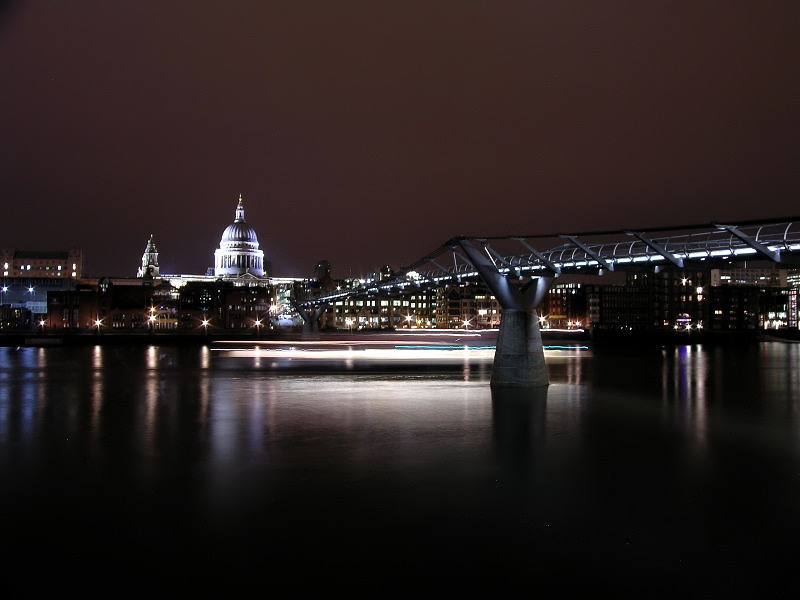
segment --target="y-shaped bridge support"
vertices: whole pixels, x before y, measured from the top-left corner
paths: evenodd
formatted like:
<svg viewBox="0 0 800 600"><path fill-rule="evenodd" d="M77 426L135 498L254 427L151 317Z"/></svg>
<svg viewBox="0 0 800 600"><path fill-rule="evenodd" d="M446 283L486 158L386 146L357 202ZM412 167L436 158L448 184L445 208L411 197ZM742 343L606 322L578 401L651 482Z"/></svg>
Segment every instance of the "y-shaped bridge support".
<svg viewBox="0 0 800 600"><path fill-rule="evenodd" d="M458 244L463 250L483 280L494 295L503 309L498 337L491 380L491 387L512 386L549 386L549 376L545 362L538 316L536 310L544 298L553 277L537 277L524 284L513 284L486 255L465 240L457 240Z"/></svg>
<svg viewBox="0 0 800 600"><path fill-rule="evenodd" d="M310 307L307 309L303 307L293 299L290 299L291 303L302 319L303 321L303 333L308 334L317 333L319 330L319 320L321 316L327 308L329 304L325 303L316 306Z"/></svg>

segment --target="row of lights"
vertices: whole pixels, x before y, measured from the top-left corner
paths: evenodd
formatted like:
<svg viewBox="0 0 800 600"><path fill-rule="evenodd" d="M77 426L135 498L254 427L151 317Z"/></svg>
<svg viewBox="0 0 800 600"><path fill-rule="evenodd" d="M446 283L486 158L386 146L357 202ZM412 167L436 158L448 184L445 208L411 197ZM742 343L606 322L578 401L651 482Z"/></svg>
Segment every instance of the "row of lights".
<svg viewBox="0 0 800 600"><path fill-rule="evenodd" d="M97 319L94 321L94 325L99 329L102 325L103 319ZM201 323L203 327L207 328L210 323L210 319L203 319ZM152 315L148 318L152 322L156 320L156 316ZM262 321L258 320L256 322L256 326L260 326ZM45 321L40 321L40 325L44 327Z"/></svg>
<svg viewBox="0 0 800 600"><path fill-rule="evenodd" d="M691 331L693 328L698 330L702 330L703 328L702 323L697 323L696 325L692 325L691 323L687 324L686 324L684 329L687 331ZM674 330L678 330L682 327L678 324L675 324L673 327Z"/></svg>

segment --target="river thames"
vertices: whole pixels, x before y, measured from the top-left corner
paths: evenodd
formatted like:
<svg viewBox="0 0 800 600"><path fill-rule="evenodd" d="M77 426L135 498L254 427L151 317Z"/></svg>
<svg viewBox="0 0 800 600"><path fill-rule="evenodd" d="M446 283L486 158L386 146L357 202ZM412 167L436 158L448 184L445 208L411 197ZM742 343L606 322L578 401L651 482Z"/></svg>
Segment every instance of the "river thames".
<svg viewBox="0 0 800 600"><path fill-rule="evenodd" d="M374 338L374 343L214 344L210 346L126 345L0 348L0 511L3 581L21 596L43 591L86 595L198 591L218 595L252 589L258 594L336 590L365 594L488 591L554 595L577 591L609 591L625 597L753 596L794 597L800 528L800 344L769 342L751 344L581 347L551 348L546 353L552 384L544 392L490 390L491 349L480 341L457 336L419 344L419 338Z"/></svg>

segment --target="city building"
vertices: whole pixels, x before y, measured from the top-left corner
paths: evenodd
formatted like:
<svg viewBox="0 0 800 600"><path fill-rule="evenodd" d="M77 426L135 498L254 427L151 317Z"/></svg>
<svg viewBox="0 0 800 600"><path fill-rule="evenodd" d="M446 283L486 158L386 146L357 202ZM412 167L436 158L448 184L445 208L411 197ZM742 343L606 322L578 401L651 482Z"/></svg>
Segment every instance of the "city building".
<svg viewBox="0 0 800 600"><path fill-rule="evenodd" d="M477 282L466 282L459 284L447 284L436 290L433 322L437 328L493 328L499 326L501 310L498 302L483 282Z"/></svg>
<svg viewBox="0 0 800 600"><path fill-rule="evenodd" d="M575 329L590 327L589 307L586 294L587 287L581 283L558 283L552 285L538 311L542 328L561 329ZM594 316L599 320L599 312Z"/></svg>
<svg viewBox="0 0 800 600"><path fill-rule="evenodd" d="M7 278L33 278L37 279L68 278L80 279L83 274L83 262L82 251L76 248L72 248L65 251L54 251L7 249L0 250L0 262L2 266L2 277Z"/></svg>
<svg viewBox="0 0 800 600"><path fill-rule="evenodd" d="M0 258L3 276L0 280L0 306L5 307L0 323L0 328L25 328L27 323L38 323L47 312L47 291L70 289L74 287L83 274L83 259L81 250L73 248L66 251L52 251L9 249L0 250Z"/></svg>
<svg viewBox="0 0 800 600"><path fill-rule="evenodd" d="M78 284L74 289L54 291L48 294L48 309L44 326L54 329L82 329L159 331L164 330L197 330L203 327L232 330L270 328L269 318L275 301L272 288L235 286L231 281L189 282L180 287L174 287L167 280L152 286L142 285L142 280L102 279L95 283Z"/></svg>
<svg viewBox="0 0 800 600"><path fill-rule="evenodd" d="M235 212L234 222L227 226L222 235L219 247L215 252L214 276L231 276L251 274L257 277L265 276L264 263L264 252L259 249L259 243L255 230L246 223L243 202L241 194Z"/></svg>

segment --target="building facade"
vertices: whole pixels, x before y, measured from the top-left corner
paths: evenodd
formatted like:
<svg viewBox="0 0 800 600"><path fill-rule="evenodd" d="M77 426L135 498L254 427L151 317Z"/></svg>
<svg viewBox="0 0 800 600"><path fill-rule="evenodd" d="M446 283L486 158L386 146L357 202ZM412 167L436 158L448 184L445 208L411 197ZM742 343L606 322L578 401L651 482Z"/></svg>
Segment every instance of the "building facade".
<svg viewBox="0 0 800 600"><path fill-rule="evenodd" d="M83 276L83 258L81 249L73 248L63 251L24 250L7 248L0 250L0 262L2 266L2 277L7 278L35 278L40 279L69 278L78 279Z"/></svg>

